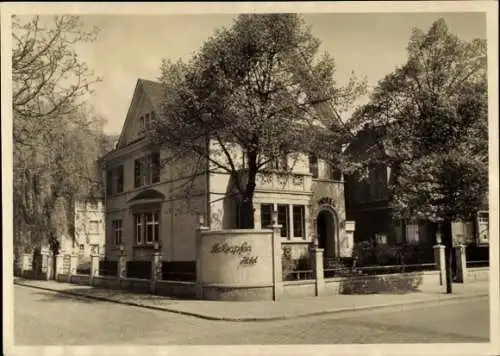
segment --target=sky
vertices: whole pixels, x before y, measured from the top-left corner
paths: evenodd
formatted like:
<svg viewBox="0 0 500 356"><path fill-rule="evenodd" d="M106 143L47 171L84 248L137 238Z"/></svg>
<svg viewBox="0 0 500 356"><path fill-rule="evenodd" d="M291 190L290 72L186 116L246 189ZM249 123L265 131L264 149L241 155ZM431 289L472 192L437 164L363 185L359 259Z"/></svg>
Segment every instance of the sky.
<svg viewBox="0 0 500 356"><path fill-rule="evenodd" d="M202 15L81 15L85 27L97 26L101 29L96 42L78 46L77 50L79 55L104 80L95 86L93 95L88 98L89 102L107 121L105 131L110 134L119 134L126 116L136 82L138 78L156 80L160 74L159 69L162 59L188 59L214 32L218 28L231 25L235 15L225 14L204 14ZM345 84L352 71L359 77L367 77L369 86L373 87L382 78L406 61L406 47L414 27L427 31L433 22L441 17L445 19L450 31L464 40L470 40L474 38L486 38L486 18L484 13L353 13L347 14L331 13L309 14L303 14L305 22L312 26L312 33L322 41L321 50L329 52L335 60L337 69L337 80L340 85Z"/></svg>

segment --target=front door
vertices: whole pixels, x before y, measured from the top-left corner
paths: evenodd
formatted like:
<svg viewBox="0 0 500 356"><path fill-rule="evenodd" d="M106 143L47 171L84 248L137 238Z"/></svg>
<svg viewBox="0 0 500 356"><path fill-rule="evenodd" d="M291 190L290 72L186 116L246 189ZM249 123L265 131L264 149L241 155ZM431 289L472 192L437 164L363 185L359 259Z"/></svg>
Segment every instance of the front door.
<svg viewBox="0 0 500 356"><path fill-rule="evenodd" d="M324 258L330 258L335 257L335 220L331 212L326 210L322 210L318 215L317 220L317 235L319 248L324 249Z"/></svg>

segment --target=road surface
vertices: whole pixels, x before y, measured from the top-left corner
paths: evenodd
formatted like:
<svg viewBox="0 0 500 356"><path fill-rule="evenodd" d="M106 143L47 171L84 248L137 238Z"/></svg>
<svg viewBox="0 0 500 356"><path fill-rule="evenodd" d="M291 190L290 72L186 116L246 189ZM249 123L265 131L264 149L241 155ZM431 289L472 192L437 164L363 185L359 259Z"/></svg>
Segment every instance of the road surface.
<svg viewBox="0 0 500 356"><path fill-rule="evenodd" d="M135 345L216 345L239 344L321 344L406 343L489 342L489 306L487 297L411 306L308 317L281 321L243 322L208 321L193 317L77 297L16 285L14 289L14 341L16 345L104 345L108 344Z"/></svg>

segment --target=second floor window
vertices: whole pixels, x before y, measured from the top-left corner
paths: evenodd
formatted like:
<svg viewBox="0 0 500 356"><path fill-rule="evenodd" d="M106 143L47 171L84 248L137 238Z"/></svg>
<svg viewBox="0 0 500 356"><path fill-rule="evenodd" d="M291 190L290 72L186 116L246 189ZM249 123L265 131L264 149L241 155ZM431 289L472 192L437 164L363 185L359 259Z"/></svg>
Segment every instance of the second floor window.
<svg viewBox="0 0 500 356"><path fill-rule="evenodd" d="M106 181L107 189L107 195L111 195L123 192L123 181L124 177L123 172L123 165L121 165L116 167L108 169L107 174L107 183Z"/></svg>
<svg viewBox="0 0 500 356"><path fill-rule="evenodd" d="M89 222L89 233L92 234L98 234L99 230L99 221L93 220Z"/></svg>
<svg viewBox="0 0 500 356"><path fill-rule="evenodd" d="M160 178L160 161L158 152L153 153L135 160L134 165L134 186L135 188L159 182Z"/></svg>
<svg viewBox="0 0 500 356"><path fill-rule="evenodd" d="M341 181L342 177L341 171L334 165L332 164L330 164L330 174L329 178L332 180L337 181Z"/></svg>
<svg viewBox="0 0 500 356"><path fill-rule="evenodd" d="M313 175L311 176L314 178L318 178L318 160L316 156L312 154L310 154L309 157L309 173Z"/></svg>

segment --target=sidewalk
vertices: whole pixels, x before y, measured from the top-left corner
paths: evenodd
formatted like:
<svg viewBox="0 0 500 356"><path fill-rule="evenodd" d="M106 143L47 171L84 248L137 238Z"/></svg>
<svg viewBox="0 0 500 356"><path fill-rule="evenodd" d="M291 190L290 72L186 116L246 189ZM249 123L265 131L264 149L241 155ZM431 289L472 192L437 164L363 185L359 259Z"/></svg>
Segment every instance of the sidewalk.
<svg viewBox="0 0 500 356"><path fill-rule="evenodd" d="M414 304L443 302L460 299L488 296L489 282L476 282L465 285L453 284L453 295L446 295L444 286L428 286L422 287L420 292L415 292L404 294L337 295L329 295L322 297L311 297L296 299L288 299L275 302L271 301L252 301L246 302L224 301L184 300L160 296L134 293L52 281L26 280L15 277L14 284L106 301L181 314L187 315L210 320L237 321L258 321L287 319L308 316L405 305Z"/></svg>

